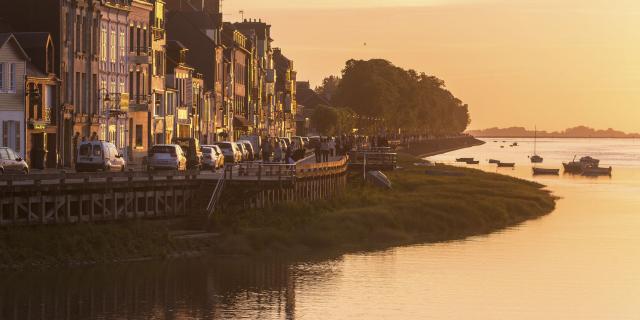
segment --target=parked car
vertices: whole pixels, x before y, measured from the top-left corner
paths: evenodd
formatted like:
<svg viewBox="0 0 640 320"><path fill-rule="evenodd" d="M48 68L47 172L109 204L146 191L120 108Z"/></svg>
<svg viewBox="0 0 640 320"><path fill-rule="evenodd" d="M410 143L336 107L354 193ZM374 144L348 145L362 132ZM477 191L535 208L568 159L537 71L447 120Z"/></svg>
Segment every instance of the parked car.
<svg viewBox="0 0 640 320"><path fill-rule="evenodd" d="M251 142L246 140L240 140L239 143L243 145L246 150L248 154L247 159L248 161L252 161L257 160L256 155L256 153Z"/></svg>
<svg viewBox="0 0 640 320"><path fill-rule="evenodd" d="M5 147L0 147L0 174L29 174L29 167L27 163L16 153L12 149Z"/></svg>
<svg viewBox="0 0 640 320"><path fill-rule="evenodd" d="M149 171L158 170L172 170L183 171L187 169L188 165L187 166L188 161L184 152L180 146L176 144L161 144L159 145L154 145L149 152L147 164Z"/></svg>
<svg viewBox="0 0 640 320"><path fill-rule="evenodd" d="M235 142L241 152L242 156L241 155L242 160L240 161L248 161L249 159L249 153L244 144L239 142Z"/></svg>
<svg viewBox="0 0 640 320"><path fill-rule="evenodd" d="M261 151L263 140L262 142L262 137L258 135L248 135L246 136L242 136L238 139L241 141L248 141L251 143L254 153L254 160L259 160L261 157Z"/></svg>
<svg viewBox="0 0 640 320"><path fill-rule="evenodd" d="M236 143L227 141L222 142L218 142L214 144L222 150L224 157L225 164L234 164L242 161L242 153L238 147Z"/></svg>
<svg viewBox="0 0 640 320"><path fill-rule="evenodd" d="M200 169L202 162L202 154L199 142L199 140L194 138L173 138L172 140L173 144L179 145L184 153L187 159L187 169Z"/></svg>
<svg viewBox="0 0 640 320"><path fill-rule="evenodd" d="M303 138L299 136L295 136L291 138L293 144L295 145L296 149L301 149L305 148L305 143Z"/></svg>
<svg viewBox="0 0 640 320"><path fill-rule="evenodd" d="M277 138L277 142L280 144L284 151L285 150L286 150L290 144L285 138Z"/></svg>
<svg viewBox="0 0 640 320"><path fill-rule="evenodd" d="M224 155L221 149L216 145L205 145L201 147L203 155L203 168L217 169L224 166Z"/></svg>
<svg viewBox="0 0 640 320"><path fill-rule="evenodd" d="M124 172L126 169L126 161L123 155L119 152L114 144L106 141L82 141L78 147L77 161L75 166L77 172L118 171Z"/></svg>
<svg viewBox="0 0 640 320"><path fill-rule="evenodd" d="M287 147L291 145L292 143L292 139L287 137L280 137L280 140L286 141L285 142L287 146Z"/></svg>

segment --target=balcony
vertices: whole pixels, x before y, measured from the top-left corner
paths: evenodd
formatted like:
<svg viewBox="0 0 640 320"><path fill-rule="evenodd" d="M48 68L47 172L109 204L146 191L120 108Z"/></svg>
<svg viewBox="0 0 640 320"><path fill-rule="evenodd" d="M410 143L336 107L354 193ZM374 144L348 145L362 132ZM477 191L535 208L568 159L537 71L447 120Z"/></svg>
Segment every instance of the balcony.
<svg viewBox="0 0 640 320"><path fill-rule="evenodd" d="M151 47L141 47L137 48L132 48L130 52L129 51L128 59L130 64L151 64L152 62L152 51Z"/></svg>

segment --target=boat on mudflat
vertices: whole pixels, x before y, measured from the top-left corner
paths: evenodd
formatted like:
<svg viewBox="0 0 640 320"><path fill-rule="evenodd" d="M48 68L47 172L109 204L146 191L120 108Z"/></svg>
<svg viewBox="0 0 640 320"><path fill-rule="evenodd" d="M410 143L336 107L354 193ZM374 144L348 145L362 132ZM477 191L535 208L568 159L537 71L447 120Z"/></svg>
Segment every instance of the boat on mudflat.
<svg viewBox="0 0 640 320"><path fill-rule="evenodd" d="M488 162L491 164L496 164L500 163L500 160L491 159L490 158Z"/></svg>
<svg viewBox="0 0 640 320"><path fill-rule="evenodd" d="M612 173L612 167L604 168L606 167L584 167L583 170L582 174L588 176L599 176L606 175L610 176Z"/></svg>
<svg viewBox="0 0 640 320"><path fill-rule="evenodd" d="M466 164L473 165L477 165L481 162L477 160L470 160L472 161L467 161Z"/></svg>
<svg viewBox="0 0 640 320"><path fill-rule="evenodd" d="M515 163L507 163L501 162L496 165L500 168L513 168L515 167Z"/></svg>
<svg viewBox="0 0 640 320"><path fill-rule="evenodd" d="M533 170L533 174L536 175L559 175L560 169L539 168L534 167Z"/></svg>
<svg viewBox="0 0 640 320"><path fill-rule="evenodd" d="M466 163L470 161L475 161L475 159L473 158L458 158L457 157L456 162L462 162Z"/></svg>

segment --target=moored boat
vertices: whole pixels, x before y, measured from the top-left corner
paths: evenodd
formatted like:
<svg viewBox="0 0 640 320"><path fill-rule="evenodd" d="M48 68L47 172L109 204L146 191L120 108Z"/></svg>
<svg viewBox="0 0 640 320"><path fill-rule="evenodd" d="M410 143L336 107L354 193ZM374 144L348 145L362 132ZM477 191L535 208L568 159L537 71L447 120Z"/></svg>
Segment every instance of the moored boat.
<svg viewBox="0 0 640 320"><path fill-rule="evenodd" d="M538 168L534 167L533 170L533 174L536 175L559 175L560 169L539 168Z"/></svg>
<svg viewBox="0 0 640 320"><path fill-rule="evenodd" d="M489 162L491 164L497 164L501 162L498 160L493 159L489 159L488 163Z"/></svg>
<svg viewBox="0 0 640 320"><path fill-rule="evenodd" d="M497 164L498 167L503 168L513 168L515 167L515 163L507 163L501 162Z"/></svg>
<svg viewBox="0 0 640 320"><path fill-rule="evenodd" d="M540 156L538 155L534 155L530 157L531 162L534 163L541 163L545 160Z"/></svg>
<svg viewBox="0 0 640 320"><path fill-rule="evenodd" d="M612 173L612 167L604 168L606 167L595 167L591 166L593 167L587 167L583 168L583 172L582 173L583 175L592 176L609 175L609 177Z"/></svg>
<svg viewBox="0 0 640 320"><path fill-rule="evenodd" d="M477 160L473 160L471 161L467 161L466 163L470 165L477 165L481 162Z"/></svg>
<svg viewBox="0 0 640 320"><path fill-rule="evenodd" d="M466 162L464 163L471 161L475 161L475 159L473 158L458 158L457 157L456 162Z"/></svg>
<svg viewBox="0 0 640 320"><path fill-rule="evenodd" d="M542 163L544 160L541 156L537 155L537 126L535 130L534 141L534 150L533 154L530 158L531 163Z"/></svg>

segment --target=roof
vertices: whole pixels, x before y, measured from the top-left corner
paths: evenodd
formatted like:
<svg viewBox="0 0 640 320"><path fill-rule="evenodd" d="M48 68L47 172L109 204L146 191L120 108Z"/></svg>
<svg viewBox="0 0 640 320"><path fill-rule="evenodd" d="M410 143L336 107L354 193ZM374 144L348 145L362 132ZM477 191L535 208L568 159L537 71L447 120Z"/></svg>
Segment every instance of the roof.
<svg viewBox="0 0 640 320"><path fill-rule="evenodd" d="M298 104L303 105L309 107L314 107L320 105L330 105L330 102L310 88L306 83L302 83L298 82L296 85L296 99Z"/></svg>
<svg viewBox="0 0 640 320"><path fill-rule="evenodd" d="M24 59L29 61L30 59L29 55L27 54L16 38L13 33L0 33L0 48L10 41L14 41L15 44L23 55Z"/></svg>
<svg viewBox="0 0 640 320"><path fill-rule="evenodd" d="M48 42L51 35L47 32L17 32L13 34L24 49L41 48L46 48Z"/></svg>

